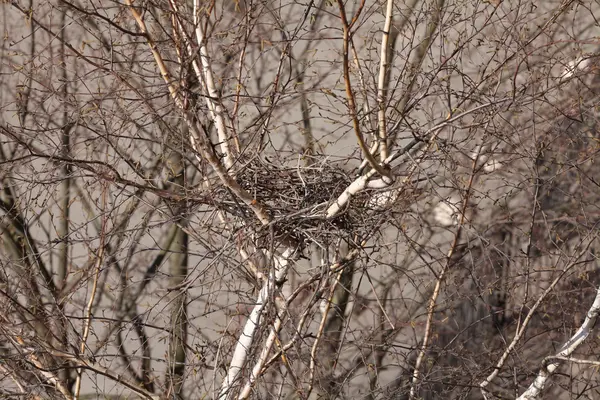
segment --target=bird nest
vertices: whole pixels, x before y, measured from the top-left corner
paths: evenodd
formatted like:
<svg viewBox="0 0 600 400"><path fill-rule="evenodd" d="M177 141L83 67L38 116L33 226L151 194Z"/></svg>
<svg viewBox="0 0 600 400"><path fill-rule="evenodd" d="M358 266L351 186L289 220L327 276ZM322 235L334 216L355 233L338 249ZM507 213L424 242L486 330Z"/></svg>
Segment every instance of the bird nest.
<svg viewBox="0 0 600 400"><path fill-rule="evenodd" d="M326 209L333 204L354 179L349 173L335 164L325 163L318 163L306 166L296 162L276 165L266 160L257 158L242 167L235 175L236 181L258 201L268 209L278 232L288 234L304 239L308 236L320 235L335 236L350 231L356 232L364 223L366 194L362 193L352 198L336 218L325 219ZM224 200L220 204L229 204L226 209L229 213L243 217L250 217L251 211L237 202L232 203L230 193L223 189L213 194L214 199Z"/></svg>
<svg viewBox="0 0 600 400"><path fill-rule="evenodd" d="M268 206L274 213L273 217L278 218L314 206L323 205L336 199L351 182L351 179L344 170L328 165L320 165L291 167L274 165L262 160L257 160L244 168L236 177L239 183L259 201Z"/></svg>

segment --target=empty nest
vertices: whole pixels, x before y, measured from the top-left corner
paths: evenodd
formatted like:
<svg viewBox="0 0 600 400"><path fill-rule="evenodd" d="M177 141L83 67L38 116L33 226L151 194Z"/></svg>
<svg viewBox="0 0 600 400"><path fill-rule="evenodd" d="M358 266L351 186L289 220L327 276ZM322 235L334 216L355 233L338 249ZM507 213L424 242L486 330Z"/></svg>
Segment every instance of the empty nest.
<svg viewBox="0 0 600 400"><path fill-rule="evenodd" d="M326 162L309 165L298 164L297 159L292 162L279 162L277 166L266 159L256 158L242 167L235 176L236 181L258 201L265 205L270 212L277 232L305 239L309 236L338 235L343 232L355 231L366 224L364 207L368 196L365 192L353 197L337 217L329 220L325 219L325 212L352 182L354 178L340 166ZM213 194L213 199L218 201L229 213L244 218L252 217L251 211L238 201L232 201L232 194L222 187Z"/></svg>

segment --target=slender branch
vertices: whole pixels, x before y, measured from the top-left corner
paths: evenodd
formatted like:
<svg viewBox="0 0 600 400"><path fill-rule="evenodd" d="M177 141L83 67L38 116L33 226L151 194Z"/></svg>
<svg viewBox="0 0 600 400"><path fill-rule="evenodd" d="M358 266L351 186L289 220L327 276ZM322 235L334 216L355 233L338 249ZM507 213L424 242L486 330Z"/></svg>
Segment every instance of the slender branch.
<svg viewBox="0 0 600 400"><path fill-rule="evenodd" d="M188 327L187 304L187 287L181 285L187 280L188 275L189 237L182 229L177 228L176 238L172 243L170 248L171 254L169 262L170 277L169 278L169 287L180 287L170 292L170 321L171 331L168 344L168 365L166 377L169 395L178 398L182 398L185 378L186 355L185 346L187 341ZM173 164L177 167L173 181L173 185L185 188L187 183L185 162L178 152L171 157ZM174 210L173 219L179 219L182 225L188 226L188 211L183 205L181 209Z"/></svg>
<svg viewBox="0 0 600 400"><path fill-rule="evenodd" d="M342 0L337 0L338 5L343 26L343 72L349 111L352 119L355 134L359 145L365 157L369 162L370 166L386 180L393 181L390 172L385 170L375 159L369 150L366 144L360 129L360 123L358 119L352 85L350 78L349 63L349 57L350 29L352 24L357 20L359 12L354 17L352 23L348 22L345 11L345 6ZM364 6L365 0L362 0L361 4L359 10Z"/></svg>
<svg viewBox="0 0 600 400"><path fill-rule="evenodd" d="M312 305L311 303L307 308L301 317L300 320L296 326L295 333L292 339L280 348L278 352L271 357L266 363L260 373L263 374L267 369L271 365L296 343L301 337L302 330L308 319L308 315ZM327 268L328 272L336 273L347 267L348 264L354 261L359 254L360 249L364 247L367 241L363 241L359 246L353 249L340 260ZM295 290L285 302L289 305L296 298L301 291L324 276L321 274L316 274L306 281Z"/></svg>
<svg viewBox="0 0 600 400"><path fill-rule="evenodd" d="M420 377L420 367L428 348L435 311L439 294L447 273L453 265L452 258L458 245L465 222L465 216L469 201L477 168L477 158L472 163L471 173L469 179L466 189L459 220L452 244L446 256L444 265L440 273L437 278L436 283L428 304L427 314L427 318L423 340L415 363L409 396L409 400L413 400L417 394Z"/></svg>
<svg viewBox="0 0 600 400"><path fill-rule="evenodd" d="M334 297L336 293L336 289L339 284L345 269L345 268L341 268L336 274L334 281L331 285L328 297L324 299L325 303L322 312L322 316L316 336L315 340L311 349L309 369L310 373L309 378L309 386L306 397L308 398L314 387L315 367L316 367L317 351L322 337L325 331L329 318L328 318L331 308L336 305L334 302ZM333 354L328 354L328 357L333 357ZM346 264L346 269L350 266Z"/></svg>
<svg viewBox="0 0 600 400"><path fill-rule="evenodd" d="M544 359L543 364L546 365L550 362L554 360L564 361L567 362L585 365L600 366L600 361L587 360L583 359L579 359L570 357L560 356L549 356Z"/></svg>
<svg viewBox="0 0 600 400"><path fill-rule="evenodd" d="M27 117L29 113L29 105L33 82L33 80L30 76L25 86L17 92L16 101L18 109L18 116L21 127L26 127ZM30 65L34 65L36 42L36 32L37 30L34 24L29 24L30 32L29 34L30 38ZM34 2L33 0L29 0L28 7L32 11Z"/></svg>
<svg viewBox="0 0 600 400"><path fill-rule="evenodd" d="M389 34L387 50L387 62L389 66L392 63L398 35L403 31L405 27L416 7L416 4L421 0L411 0L412 2L407 5L408 12L397 22L393 17L391 20L392 25L389 31ZM388 88L391 74L388 68L384 81L384 93ZM367 121L369 121L370 110L368 104L368 99L366 96L366 87L365 90L365 110ZM370 150L372 154L378 150L379 146L379 140L375 140ZM368 162L365 158L359 167L359 171L361 171L367 166ZM352 42L354 59L358 62L358 56L353 44ZM386 128L386 136L388 137L392 135L397 128L392 129L392 132L387 131L387 125ZM362 83L363 80L362 75L362 71L358 65L357 66ZM375 132L377 127L373 127ZM389 140L385 140L387 145ZM388 152L389 150L389 143L388 145Z"/></svg>
<svg viewBox="0 0 600 400"><path fill-rule="evenodd" d="M6 182L6 177L3 183L4 187L3 191L6 197L6 202L0 194L0 209L8 215L10 219L9 231L10 230L22 249L20 250L28 257L24 257L31 266L36 266L45 283L52 294L56 295L58 291L36 245L36 243L30 232L27 221L24 217L18 206L15 202L16 195ZM0 157L3 161L5 158L0 148Z"/></svg>
<svg viewBox="0 0 600 400"><path fill-rule="evenodd" d="M264 206L238 184L229 174L213 151L212 147L209 143L205 133L201 133L193 117L186 109L182 98L170 76L170 74L162 57L150 35L141 14L133 7L131 0L125 0L131 12L139 27L145 34L146 39L162 76L174 101L182 112L184 120L188 125L190 129L190 139L192 146L196 152L195 155L199 162L202 162L201 156L206 159L225 186L229 189L252 210L261 223L265 225L271 222L271 217Z"/></svg>
<svg viewBox="0 0 600 400"><path fill-rule="evenodd" d="M246 27L243 44L238 63L238 73L236 79L237 84L236 85L235 97L233 109L231 115L231 122L233 133L234 144L238 153L241 153L241 146L239 136L235 130L233 129L238 122L240 105L241 103L240 94L244 86L242 83L242 76L244 69L244 64L246 60L246 54L250 36L256 24L250 24L251 10L245 10L244 17L246 21Z"/></svg>
<svg viewBox="0 0 600 400"><path fill-rule="evenodd" d="M358 74L359 80L363 93L363 110L367 126L375 132L377 131L376 126L373 126L373 122L371 120L371 108L369 103L369 99L368 92L365 79L360 61L359 55L353 40L351 39L350 41L353 58L356 68ZM379 141L375 139L372 143L371 147L369 150L369 154L375 154L379 147ZM359 170L360 174L364 168L369 165L369 161L365 158L361 163Z"/></svg>
<svg viewBox="0 0 600 400"><path fill-rule="evenodd" d="M238 400L246 399L251 393L252 388L258 378L261 374L261 372L267 360L267 358L276 340L282 325L283 315L287 308L286 307L285 302L280 302L281 304L277 304L277 315L271 328L267 339L263 345L263 348L259 356L257 361L252 369L251 374L244 388L240 391L240 395L238 396ZM276 297L275 301L280 300L282 300Z"/></svg>
<svg viewBox="0 0 600 400"><path fill-rule="evenodd" d="M133 382L124 379L121 375L99 365L91 363L85 359L54 349L47 349L48 353L53 356L62 358L70 361L74 365L81 369L85 369L104 376L124 386L143 397L149 400L158 400L161 396L156 396Z"/></svg>
<svg viewBox="0 0 600 400"><path fill-rule="evenodd" d="M298 70L296 81L300 91L300 102L303 125L302 135L303 135L305 142L304 150L305 162L306 165L310 165L312 162L311 156L313 156L315 151L315 141L314 134L312 130L308 101L308 97L304 86L307 67L305 66L309 51L312 42L310 40L305 47L298 60L296 63ZM308 30L310 37L313 37L319 20L322 14L322 8L325 0L321 0L316 8L316 12L311 20Z"/></svg>
<svg viewBox="0 0 600 400"><path fill-rule="evenodd" d="M123 365L124 365L126 370L132 378L138 385L142 386L144 385L144 381L143 377L139 376L133 365L131 357L127 352L124 345L123 340L123 333L121 328L119 328L116 334L115 342L118 349L118 353ZM120 323L117 324L120 325Z"/></svg>
<svg viewBox="0 0 600 400"><path fill-rule="evenodd" d="M417 80L417 76L428 50L430 47L434 37L434 35L439 26L442 17L445 4L445 0L435 0L437 2L430 21L427 26L425 36L419 45L408 69L409 73L408 82L400 100L396 104L394 108L399 114L398 122L403 121L406 107L412 95L414 86ZM414 6L418 0L413 0L412 6Z"/></svg>
<svg viewBox="0 0 600 400"><path fill-rule="evenodd" d="M62 180L60 188L60 196L59 200L61 215L57 228L58 239L60 240L58 251L59 256L58 267L58 282L57 286L62 289L65 282L68 266L68 254L69 248L68 244L69 224L70 199L71 165L67 163L62 170ZM61 143L61 152L64 157L68 157L70 150L70 132L73 126L68 121L67 94L68 96L64 38L64 25L65 13L64 9L61 14L63 29L61 29L61 37L60 55L62 67L61 70L62 74L61 79L63 82L62 86L63 108L62 123L63 123Z"/></svg>
<svg viewBox="0 0 600 400"><path fill-rule="evenodd" d="M60 213L59 219L57 225L57 237L59 241L57 250L58 254L57 277L56 287L61 291L65 288L70 267L69 252L71 247L69 238L71 199L72 164L66 163L61 167L62 180L60 184L59 197L58 201ZM61 65L60 71L62 83L61 94L63 106L62 115L61 142L61 147L60 152L63 157L69 158L71 150L71 133L74 129L76 125L69 121L68 79L67 70L66 48L65 44L66 40L65 34L66 30L66 8L62 8L60 17L61 21L59 56ZM67 348L68 342L67 328L68 324L64 314L63 304L59 304L60 311L60 315L57 319L59 332L56 335L61 337L63 348ZM65 367L61 372L60 375L64 382L70 382L72 370Z"/></svg>
<svg viewBox="0 0 600 400"><path fill-rule="evenodd" d="M101 268L104 258L106 234L106 230L108 214L103 217L102 228L100 234L100 244L94 268L94 276L90 296L84 314L84 326L80 344L79 352L80 356L84 355L87 344L87 340L91 329L92 317L92 310L95 297L97 292L98 284ZM74 399L77 400L79 397L81 387L82 371L80 367L77 371L77 376L73 393L74 393ZM102 205L104 210L106 210L107 190L106 186L104 187L102 197Z"/></svg>
<svg viewBox="0 0 600 400"><path fill-rule="evenodd" d="M44 367L42 362L37 355L33 352L27 351L27 349L23 348L26 353L26 357L47 380L54 385L57 389L63 396L67 400L75 399L71 395L70 391L58 377L51 371ZM25 347L25 342L20 336L16 335L14 340L22 347Z"/></svg>
<svg viewBox="0 0 600 400"><path fill-rule="evenodd" d="M203 76L207 92L206 101L218 134L220 146L223 153L225 166L229 169L233 166L233 158L230 151L229 138L227 131L227 122L228 116L221 104L219 94L216 88L207 48L204 28L200 19L201 12L202 7L199 0L194 0L194 24L197 41L199 48L200 58L203 70Z"/></svg>
<svg viewBox="0 0 600 400"><path fill-rule="evenodd" d="M26 398L27 392L24 387L21 383L20 378L18 378L14 372L10 371L7 369L1 364L0 365L0 373L2 373L4 377L5 376L9 376L13 382L17 387L21 395L23 395L23 398ZM0 396L5 395L2 393L0 393Z"/></svg>
<svg viewBox="0 0 600 400"><path fill-rule="evenodd" d="M369 181L370 178L374 176L377 171L373 169L367 173L355 179L328 208L325 214L327 219L335 217L350 200L354 196L369 187L374 187L383 188L389 186L389 182L384 180L374 181ZM454 122L468 115L481 110L510 101L512 99L503 99L492 102L483 104L449 118L426 131L418 142L432 144L434 140L442 129L450 125ZM417 140L407 145L401 150L394 152L385 159L381 164L388 165L397 158L405 153L417 144ZM415 163L408 177L404 179L404 183L409 182L413 171L419 163ZM395 124L393 129L397 129ZM398 190L402 190L401 186Z"/></svg>
<svg viewBox="0 0 600 400"><path fill-rule="evenodd" d="M178 91L173 81L166 65L158 49L156 44L149 33L143 18L139 12L133 5L132 0L126 0L126 3L129 7L131 13L144 36L147 42L159 69L161 75L166 84L170 94L178 106L182 109L184 109L180 93Z"/></svg>
<svg viewBox="0 0 600 400"><path fill-rule="evenodd" d="M390 40L393 16L393 0L388 0L387 2L386 15L381 46L380 59L380 67L378 79L378 96L377 100L378 104L378 129L379 135L380 157L382 161L386 159L388 154L387 137L385 112L386 110L386 79L389 75L390 60ZM395 36L391 38L392 44L395 40Z"/></svg>

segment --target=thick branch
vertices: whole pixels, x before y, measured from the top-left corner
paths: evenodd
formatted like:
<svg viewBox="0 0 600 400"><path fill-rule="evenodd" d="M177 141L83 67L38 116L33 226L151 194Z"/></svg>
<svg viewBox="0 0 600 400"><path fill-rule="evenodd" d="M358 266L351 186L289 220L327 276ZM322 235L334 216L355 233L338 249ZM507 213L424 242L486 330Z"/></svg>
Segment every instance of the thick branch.
<svg viewBox="0 0 600 400"><path fill-rule="evenodd" d="M284 279L290 266L293 253L292 249L288 248L279 256L273 257L275 262L274 270L269 279L263 286L260 292L255 305L239 337L230 365L227 375L222 385L218 398L220 400L229 399L233 394L231 389L239 378L242 369L245 364L251 350L255 335L258 329L261 325L261 317L270 297L271 292L275 289L276 284Z"/></svg>

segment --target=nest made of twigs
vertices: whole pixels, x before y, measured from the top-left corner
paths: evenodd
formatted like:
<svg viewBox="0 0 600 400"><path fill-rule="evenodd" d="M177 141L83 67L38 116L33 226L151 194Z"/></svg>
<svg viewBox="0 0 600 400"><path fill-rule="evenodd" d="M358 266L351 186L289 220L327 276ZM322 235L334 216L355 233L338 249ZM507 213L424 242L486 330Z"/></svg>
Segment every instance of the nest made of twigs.
<svg viewBox="0 0 600 400"><path fill-rule="evenodd" d="M327 164L316 164L308 166L301 166L275 165L265 160L258 159L246 165L236 176L238 182L258 200L267 205L275 214L275 218L287 215L306 208L329 202L338 197L352 180L343 169Z"/></svg>
<svg viewBox="0 0 600 400"><path fill-rule="evenodd" d="M315 162L307 166L296 160L279 160L275 163L261 157L257 157L238 168L235 175L236 181L260 203L266 206L279 233L294 236L304 240L308 237L321 236L337 236L357 231L367 224L368 215L365 205L370 195L365 191L353 197L345 204L339 215L331 219L326 219L326 211L356 178L338 164L327 162ZM227 189L220 187L212 193L213 200L231 214L244 218L251 217L251 211L233 197Z"/></svg>

